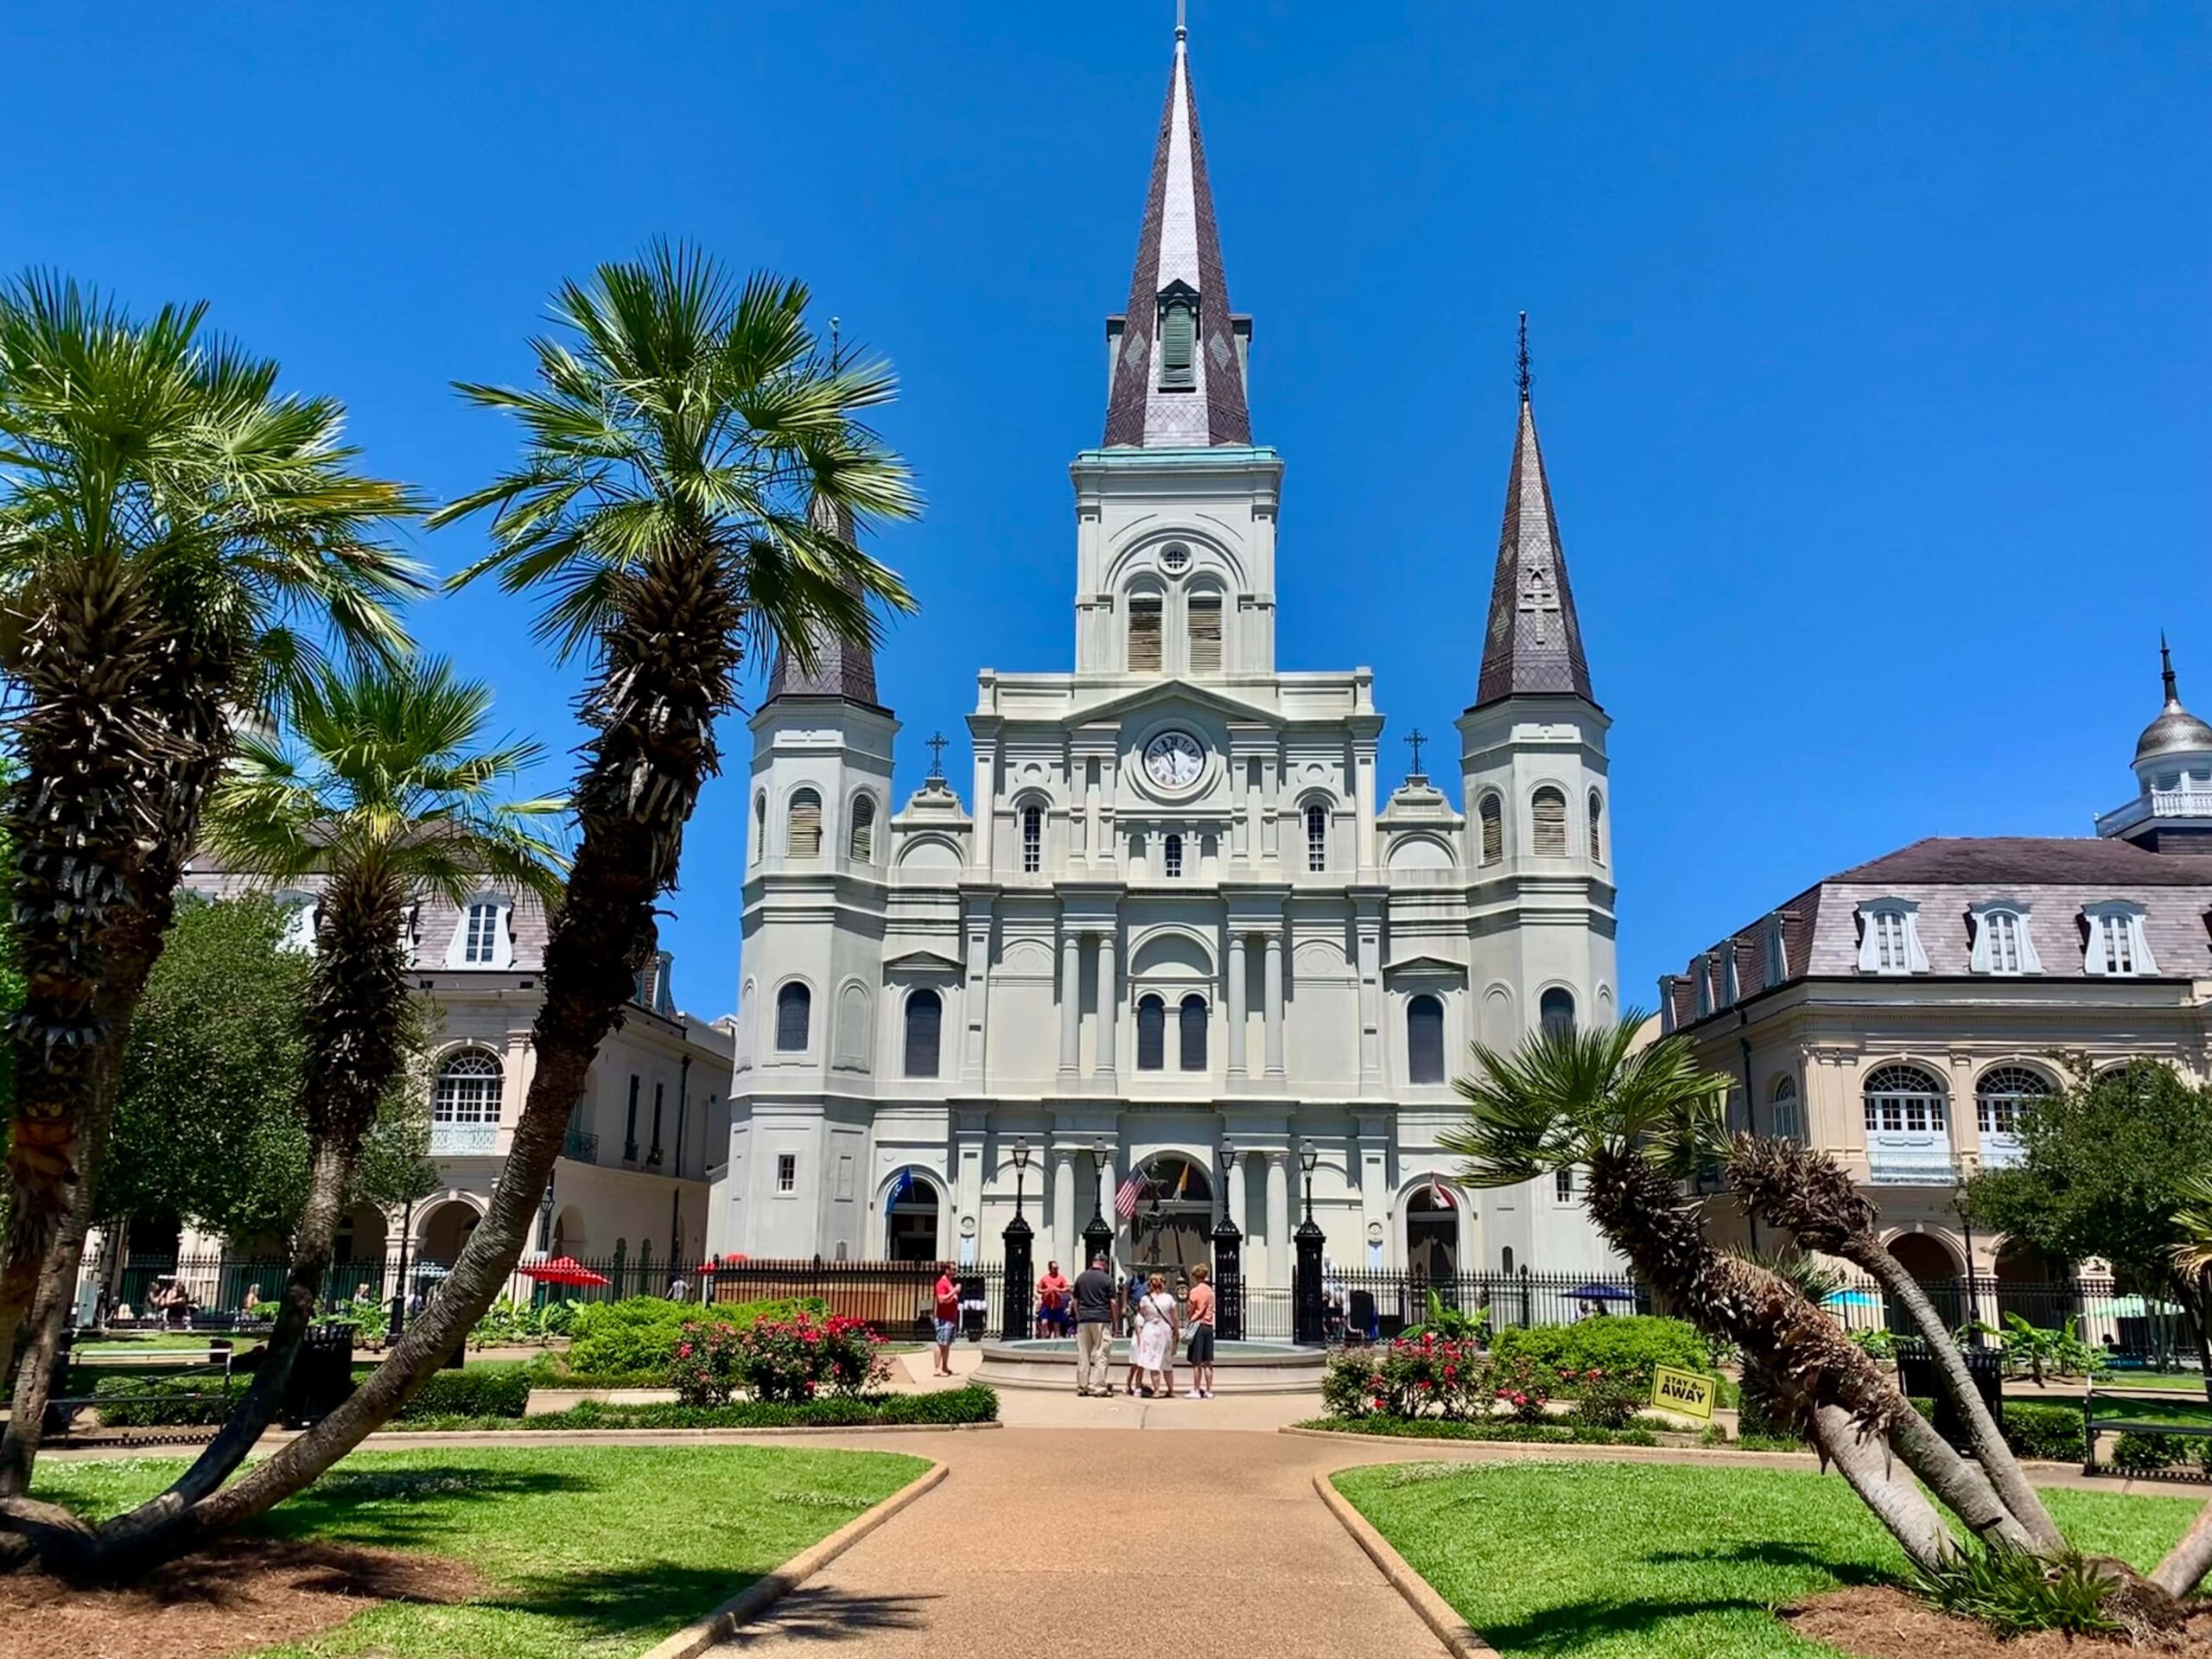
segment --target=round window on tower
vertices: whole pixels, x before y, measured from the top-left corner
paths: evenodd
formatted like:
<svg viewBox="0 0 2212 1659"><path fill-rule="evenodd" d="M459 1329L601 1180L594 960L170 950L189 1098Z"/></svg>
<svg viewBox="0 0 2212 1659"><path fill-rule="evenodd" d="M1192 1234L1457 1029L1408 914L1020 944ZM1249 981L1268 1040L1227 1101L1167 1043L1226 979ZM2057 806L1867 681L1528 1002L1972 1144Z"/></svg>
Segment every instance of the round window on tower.
<svg viewBox="0 0 2212 1659"><path fill-rule="evenodd" d="M1191 561L1191 554L1186 545L1179 543L1171 543L1162 549L1160 556L1160 563L1162 568L1171 573L1179 573L1188 566Z"/></svg>

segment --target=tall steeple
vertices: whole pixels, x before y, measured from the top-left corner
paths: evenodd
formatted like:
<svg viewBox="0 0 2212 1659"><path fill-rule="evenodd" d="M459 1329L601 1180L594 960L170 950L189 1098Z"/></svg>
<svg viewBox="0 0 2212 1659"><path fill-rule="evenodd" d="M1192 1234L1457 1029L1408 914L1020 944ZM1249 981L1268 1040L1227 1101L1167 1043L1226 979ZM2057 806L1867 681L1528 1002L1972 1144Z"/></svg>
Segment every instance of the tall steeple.
<svg viewBox="0 0 2212 1659"><path fill-rule="evenodd" d="M771 672L767 701L781 697L831 697L877 706L877 683L872 645L846 640L829 632L817 632L813 639L814 664L810 671L802 667L795 657L779 644ZM834 535L850 544L856 531L849 512L816 496L809 507L810 523L817 532Z"/></svg>
<svg viewBox="0 0 2212 1659"><path fill-rule="evenodd" d="M1571 695L1595 703L1533 414L1525 313L1521 314L1518 423L1475 707L1518 695Z"/></svg>
<svg viewBox="0 0 2212 1659"><path fill-rule="evenodd" d="M1232 316L1190 75L1185 29L1179 7L1171 76L1159 131L1127 313L1108 325L1113 355L1104 444L1158 448L1243 446L1251 443L1244 375L1249 320Z"/></svg>

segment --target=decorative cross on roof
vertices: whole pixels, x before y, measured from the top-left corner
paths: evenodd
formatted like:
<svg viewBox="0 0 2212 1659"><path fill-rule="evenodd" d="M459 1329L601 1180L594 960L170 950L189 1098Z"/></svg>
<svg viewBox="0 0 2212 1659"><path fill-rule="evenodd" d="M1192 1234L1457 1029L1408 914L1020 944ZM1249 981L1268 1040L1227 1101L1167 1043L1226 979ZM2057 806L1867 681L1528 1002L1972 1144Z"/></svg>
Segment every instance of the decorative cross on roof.
<svg viewBox="0 0 2212 1659"><path fill-rule="evenodd" d="M1537 645L1551 645L1549 619L1560 615L1560 607L1556 588L1547 573L1540 569L1530 569L1524 577L1518 607L1520 613L1529 620L1531 643Z"/></svg>
<svg viewBox="0 0 2212 1659"><path fill-rule="evenodd" d="M1417 776L1421 775L1421 748L1430 740L1415 727L1408 734L1405 740L1412 752L1412 774Z"/></svg>
<svg viewBox="0 0 2212 1659"><path fill-rule="evenodd" d="M942 752L948 741L940 732L933 734L925 745L932 753L932 764L929 779L942 781L944 777L942 770Z"/></svg>

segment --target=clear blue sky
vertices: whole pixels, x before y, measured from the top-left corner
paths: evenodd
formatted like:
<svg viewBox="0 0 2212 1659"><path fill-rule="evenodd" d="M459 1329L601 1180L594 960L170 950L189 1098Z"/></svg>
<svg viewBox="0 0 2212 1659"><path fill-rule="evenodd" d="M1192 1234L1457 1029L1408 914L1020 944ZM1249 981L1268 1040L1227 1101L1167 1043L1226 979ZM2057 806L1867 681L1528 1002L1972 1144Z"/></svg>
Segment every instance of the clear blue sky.
<svg viewBox="0 0 2212 1659"><path fill-rule="evenodd" d="M2127 795L2133 737L2157 709L2156 633L2172 631L2186 696L2212 715L2212 13L2200 4L1793 7L1193 2L1192 60L1235 306L1255 315L1253 429L1287 458L1279 579L1284 667L1374 666L1393 784L1410 726L1443 735L1471 693L1511 439L1513 314L1531 312L1539 416L1598 694L1611 715L1624 993L1823 874L1929 833L2076 833ZM932 728L963 741L976 668L1065 669L1071 656L1071 456L1102 432L1103 317L1123 304L1171 41L1170 0L1056 4L852 3L85 6L46 0L10 10L10 97L0 110L0 264L54 264L141 304L194 297L301 386L342 396L375 466L446 497L482 480L513 453L510 430L454 399L451 378L513 379L552 283L666 232L810 281L821 309L898 363L906 392L884 423L927 490L929 517L880 545L925 604L882 653L882 690L904 721L899 794L919 781ZM730 723L730 772L704 797L668 931L682 1002L712 1015L734 1001L747 732ZM486 589L424 607L420 635L498 685L505 720L563 744L575 677L540 658L515 604ZM471 526L425 539L424 556L450 571L481 545Z"/></svg>

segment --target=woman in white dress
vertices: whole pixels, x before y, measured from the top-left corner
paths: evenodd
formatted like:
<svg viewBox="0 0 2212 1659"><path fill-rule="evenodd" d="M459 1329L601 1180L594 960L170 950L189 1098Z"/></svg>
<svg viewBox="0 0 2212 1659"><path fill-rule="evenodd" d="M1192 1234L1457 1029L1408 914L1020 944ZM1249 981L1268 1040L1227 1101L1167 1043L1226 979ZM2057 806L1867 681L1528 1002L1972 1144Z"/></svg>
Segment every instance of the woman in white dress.
<svg viewBox="0 0 2212 1659"><path fill-rule="evenodd" d="M1146 1379L1145 1395L1160 1396L1168 1391L1169 1385L1165 1380L1178 1337L1175 1300L1167 1294L1164 1275L1154 1272L1148 1279L1147 1294L1139 1302L1137 1333L1133 1354Z"/></svg>

